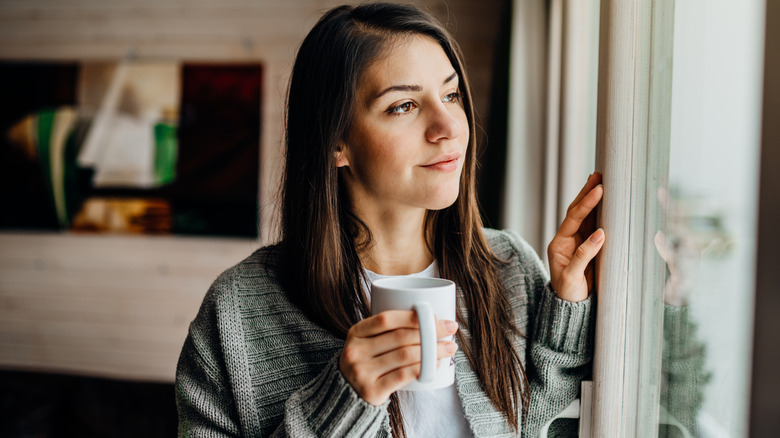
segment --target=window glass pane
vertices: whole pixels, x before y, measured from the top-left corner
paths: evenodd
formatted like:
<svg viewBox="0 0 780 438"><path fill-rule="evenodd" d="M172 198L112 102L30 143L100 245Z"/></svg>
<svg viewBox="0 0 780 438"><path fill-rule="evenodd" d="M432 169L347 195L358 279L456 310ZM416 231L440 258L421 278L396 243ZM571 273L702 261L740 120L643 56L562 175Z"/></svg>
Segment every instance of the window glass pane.
<svg viewBox="0 0 780 438"><path fill-rule="evenodd" d="M669 178L668 188L660 191L667 219L664 234L655 241L668 265L664 298L666 303L661 403L670 416L661 415L660 436L682 436L679 426L685 426L692 436L713 437L747 437L747 411L751 349L752 308L754 293L754 262L761 93L764 1L689 0L676 2L675 10Z"/></svg>

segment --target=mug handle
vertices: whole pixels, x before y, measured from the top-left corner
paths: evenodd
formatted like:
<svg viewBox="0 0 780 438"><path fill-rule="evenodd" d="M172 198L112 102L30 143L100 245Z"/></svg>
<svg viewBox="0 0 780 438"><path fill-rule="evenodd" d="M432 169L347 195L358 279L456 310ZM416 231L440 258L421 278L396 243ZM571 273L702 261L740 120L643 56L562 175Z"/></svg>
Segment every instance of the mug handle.
<svg viewBox="0 0 780 438"><path fill-rule="evenodd" d="M417 381L421 383L427 383L433 381L434 376L436 369L437 346L436 329L434 315L430 304L426 302L420 302L413 305L413 310L416 312L420 327L421 345L422 354L421 355L421 371Z"/></svg>

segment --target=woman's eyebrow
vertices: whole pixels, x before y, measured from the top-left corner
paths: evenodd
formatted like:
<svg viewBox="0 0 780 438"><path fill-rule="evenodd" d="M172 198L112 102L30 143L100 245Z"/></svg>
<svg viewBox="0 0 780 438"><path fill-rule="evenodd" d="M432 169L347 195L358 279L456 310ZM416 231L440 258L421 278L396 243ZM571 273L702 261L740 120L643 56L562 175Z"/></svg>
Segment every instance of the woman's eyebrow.
<svg viewBox="0 0 780 438"><path fill-rule="evenodd" d="M422 87L419 85L394 85L385 89L376 95L373 100L375 100L388 93L394 91L409 91L418 92L422 90Z"/></svg>
<svg viewBox="0 0 780 438"><path fill-rule="evenodd" d="M379 98L385 94L394 91L407 91L418 92L422 90L422 87L419 85L394 85L385 89L373 97L373 101ZM452 74L445 79L442 83L443 86L448 83L457 77L457 72L453 72Z"/></svg>
<svg viewBox="0 0 780 438"><path fill-rule="evenodd" d="M443 81L442 85L444 85L448 83L457 77L457 72L454 72Z"/></svg>

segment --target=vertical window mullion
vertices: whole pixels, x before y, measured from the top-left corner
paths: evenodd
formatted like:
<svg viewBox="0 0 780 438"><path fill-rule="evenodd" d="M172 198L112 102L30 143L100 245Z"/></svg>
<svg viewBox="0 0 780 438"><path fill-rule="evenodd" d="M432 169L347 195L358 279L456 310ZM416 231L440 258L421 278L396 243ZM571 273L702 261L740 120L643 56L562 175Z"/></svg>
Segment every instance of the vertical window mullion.
<svg viewBox="0 0 780 438"><path fill-rule="evenodd" d="M661 333L660 314L660 265L653 247L652 236L662 225L659 215L657 191L668 169L668 100L671 92L670 69L658 76L653 69L671 56L671 35L663 35L663 27L673 15L673 1L652 2L647 0L603 0L600 11L599 72L597 116L597 168L604 176L605 195L600 213L600 222L607 234L607 241L597 264L598 302L594 364L593 436L649 436L657 434Z"/></svg>

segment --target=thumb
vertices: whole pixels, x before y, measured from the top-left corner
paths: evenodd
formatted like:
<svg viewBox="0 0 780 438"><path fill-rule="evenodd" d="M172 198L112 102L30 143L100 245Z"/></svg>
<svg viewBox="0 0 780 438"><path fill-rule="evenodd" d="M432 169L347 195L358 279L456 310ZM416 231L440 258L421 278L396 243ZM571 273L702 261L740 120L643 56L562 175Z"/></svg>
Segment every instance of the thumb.
<svg viewBox="0 0 780 438"><path fill-rule="evenodd" d="M585 270L590 262L598 253L604 243L605 233L603 229L599 228L585 241L577 248L567 268L568 274L572 277L579 277L585 274Z"/></svg>

